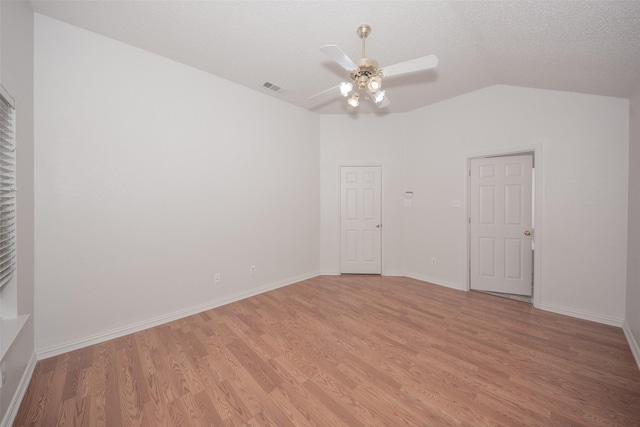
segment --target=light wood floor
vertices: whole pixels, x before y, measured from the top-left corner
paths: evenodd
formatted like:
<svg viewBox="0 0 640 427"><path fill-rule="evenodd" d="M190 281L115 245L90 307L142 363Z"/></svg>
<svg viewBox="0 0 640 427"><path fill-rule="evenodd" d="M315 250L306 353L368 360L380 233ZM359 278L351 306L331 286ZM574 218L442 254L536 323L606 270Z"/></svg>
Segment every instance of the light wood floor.
<svg viewBox="0 0 640 427"><path fill-rule="evenodd" d="M460 292L406 278L354 276L322 276L138 333L38 362L14 426L81 426L389 426L502 425L507 426L640 425L640 374L621 329L536 310L524 303L473 292Z"/></svg>

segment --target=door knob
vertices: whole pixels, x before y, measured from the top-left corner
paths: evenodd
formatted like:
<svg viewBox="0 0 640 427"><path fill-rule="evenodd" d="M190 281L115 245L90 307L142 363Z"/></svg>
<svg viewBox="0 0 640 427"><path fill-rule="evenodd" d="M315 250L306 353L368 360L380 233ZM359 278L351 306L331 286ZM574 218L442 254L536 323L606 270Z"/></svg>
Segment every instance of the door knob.
<svg viewBox="0 0 640 427"><path fill-rule="evenodd" d="M525 230L527 231L524 231L524 235L529 236L531 235L531 232L529 230Z"/></svg>
<svg viewBox="0 0 640 427"><path fill-rule="evenodd" d="M380 228L381 226L381 224L376 224L376 228Z"/></svg>

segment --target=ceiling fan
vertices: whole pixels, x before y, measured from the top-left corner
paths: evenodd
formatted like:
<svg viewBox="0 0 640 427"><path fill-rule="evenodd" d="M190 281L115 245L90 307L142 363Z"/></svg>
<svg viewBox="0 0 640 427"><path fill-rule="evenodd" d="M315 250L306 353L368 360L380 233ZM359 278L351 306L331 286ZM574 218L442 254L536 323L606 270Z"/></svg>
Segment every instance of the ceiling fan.
<svg viewBox="0 0 640 427"><path fill-rule="evenodd" d="M362 41L362 57L354 62L336 45L322 45L321 50L339 65L349 72L351 81L347 81L309 97L311 99L339 88L341 95L349 98L347 102L352 107L358 107L361 97L373 101L378 108L383 108L391 104L382 87L383 78L435 68L438 63L438 58L434 55L428 55L392 65L380 68L376 60L365 57L365 40L371 32L371 25L363 24L357 28L357 33Z"/></svg>

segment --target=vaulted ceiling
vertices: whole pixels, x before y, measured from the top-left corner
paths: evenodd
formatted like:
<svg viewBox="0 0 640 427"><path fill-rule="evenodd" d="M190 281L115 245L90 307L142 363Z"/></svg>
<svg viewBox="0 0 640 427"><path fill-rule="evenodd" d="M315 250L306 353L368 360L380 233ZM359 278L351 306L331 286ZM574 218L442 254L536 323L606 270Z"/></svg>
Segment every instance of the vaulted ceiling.
<svg viewBox="0 0 640 427"><path fill-rule="evenodd" d="M435 70L388 78L383 81L392 105L380 111L369 103L361 103L358 112L405 112L490 85L505 84L627 98L640 83L640 1L519 1L507 2L465 1L187 1L95 1L32 1L33 9L37 12L164 56L321 114L353 113L337 90L311 100L307 97L348 79L347 73L319 50L323 44L336 44L353 59L361 58L361 42L355 31L359 24L369 23L373 31L367 39L367 56L375 59L383 66L430 54L438 55L439 65ZM267 81L283 88L276 92L262 86Z"/></svg>

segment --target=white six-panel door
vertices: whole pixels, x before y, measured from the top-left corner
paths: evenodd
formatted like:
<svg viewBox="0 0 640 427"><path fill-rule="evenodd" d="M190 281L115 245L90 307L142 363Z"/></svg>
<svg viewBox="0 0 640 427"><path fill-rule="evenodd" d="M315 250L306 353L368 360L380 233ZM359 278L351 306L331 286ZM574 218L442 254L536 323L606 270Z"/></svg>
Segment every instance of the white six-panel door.
<svg viewBox="0 0 640 427"><path fill-rule="evenodd" d="M381 274L381 167L341 167L341 273L368 274Z"/></svg>
<svg viewBox="0 0 640 427"><path fill-rule="evenodd" d="M470 289L532 296L532 271L533 265L532 254L532 176L533 156L529 155L472 159L470 173Z"/></svg>

